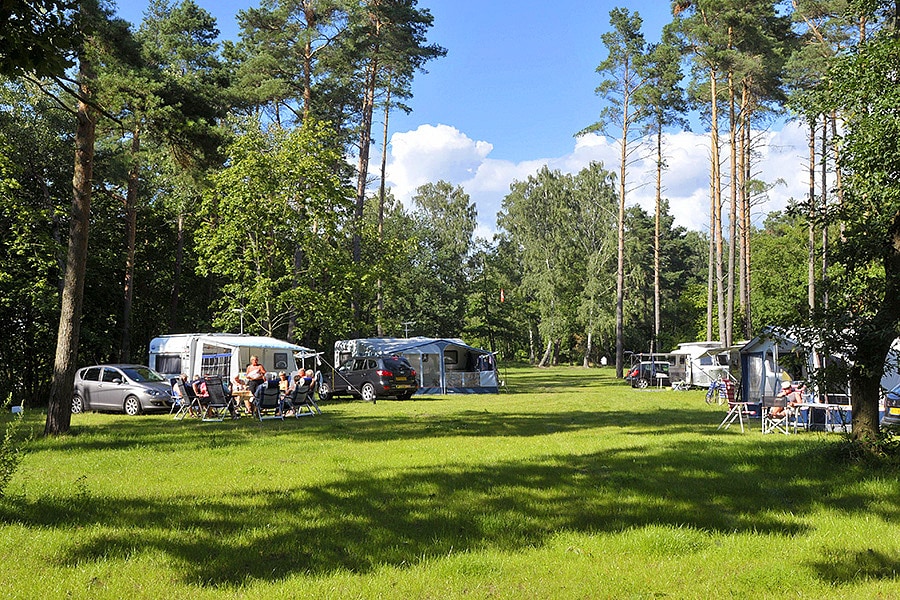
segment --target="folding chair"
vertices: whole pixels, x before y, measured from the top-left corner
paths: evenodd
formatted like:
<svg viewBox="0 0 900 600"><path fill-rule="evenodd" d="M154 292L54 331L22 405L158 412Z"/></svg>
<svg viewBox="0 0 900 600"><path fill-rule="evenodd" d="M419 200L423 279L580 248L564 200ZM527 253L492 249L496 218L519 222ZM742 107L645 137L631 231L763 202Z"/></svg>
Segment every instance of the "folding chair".
<svg viewBox="0 0 900 600"><path fill-rule="evenodd" d="M296 385L284 399L285 407L290 406L294 413L294 416L298 418L302 416L314 416L315 414L313 407L315 403L310 401L312 385ZM317 405L315 408L318 409Z"/></svg>
<svg viewBox="0 0 900 600"><path fill-rule="evenodd" d="M176 383L178 389L179 397L175 402L179 407L173 418L178 420L182 420L194 410L201 411L202 409L198 398L194 392L192 387L184 384L185 383L180 381ZM173 404L173 409L175 408L175 404ZM197 414L201 414L199 411Z"/></svg>
<svg viewBox="0 0 900 600"><path fill-rule="evenodd" d="M221 377L217 376L209 376L205 378L207 391L209 395L202 420L207 422L212 421L220 422L224 420L226 413L234 419L235 413L233 400L231 396L225 392Z"/></svg>
<svg viewBox="0 0 900 600"><path fill-rule="evenodd" d="M282 396L277 381L269 380L266 384L259 386L255 394L255 408L257 416L260 421L268 419L284 419L284 405Z"/></svg>
<svg viewBox="0 0 900 600"><path fill-rule="evenodd" d="M772 415L771 408L782 407L786 407L787 398L764 397L761 408L762 434L777 433L790 434L790 420L791 411L788 407L778 415Z"/></svg>
<svg viewBox="0 0 900 600"><path fill-rule="evenodd" d="M737 420L739 421L742 434L744 431L744 420L750 418L750 411L747 402L733 402L729 404L729 410L716 430L726 429Z"/></svg>

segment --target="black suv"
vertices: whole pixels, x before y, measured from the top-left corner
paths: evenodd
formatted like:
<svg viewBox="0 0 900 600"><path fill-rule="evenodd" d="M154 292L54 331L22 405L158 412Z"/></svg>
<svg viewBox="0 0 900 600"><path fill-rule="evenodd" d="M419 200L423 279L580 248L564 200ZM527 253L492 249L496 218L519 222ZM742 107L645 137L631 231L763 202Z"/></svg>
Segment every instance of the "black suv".
<svg viewBox="0 0 900 600"><path fill-rule="evenodd" d="M374 402L377 397L394 397L405 400L411 397L418 388L415 371L407 360L400 356L360 356L347 359L336 371L323 371L321 381L317 387L320 400L327 400L334 396L351 396Z"/></svg>

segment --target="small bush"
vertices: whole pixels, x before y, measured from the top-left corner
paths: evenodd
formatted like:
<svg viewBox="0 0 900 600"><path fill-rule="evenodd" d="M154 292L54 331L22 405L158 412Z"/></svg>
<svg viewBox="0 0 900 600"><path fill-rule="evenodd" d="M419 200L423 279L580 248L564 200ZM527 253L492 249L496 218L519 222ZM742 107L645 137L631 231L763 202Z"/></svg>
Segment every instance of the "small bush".
<svg viewBox="0 0 900 600"><path fill-rule="evenodd" d="M19 465L23 456L22 446L23 442L21 432L24 412L19 412L6 423L2 444L0 444L0 499L4 496L6 487ZM3 405L2 410L7 412L10 408L12 399L11 395Z"/></svg>
<svg viewBox="0 0 900 600"><path fill-rule="evenodd" d="M848 439L840 445L839 453L850 462L870 466L891 467L900 468L900 438L897 431L890 428L882 428L875 440L858 440Z"/></svg>

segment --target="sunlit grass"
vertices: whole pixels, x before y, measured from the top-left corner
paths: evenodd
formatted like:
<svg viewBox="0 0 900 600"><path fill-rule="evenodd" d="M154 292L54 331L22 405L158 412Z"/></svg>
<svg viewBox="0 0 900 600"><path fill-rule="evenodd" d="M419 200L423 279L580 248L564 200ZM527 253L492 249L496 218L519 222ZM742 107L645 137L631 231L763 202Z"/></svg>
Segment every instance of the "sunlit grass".
<svg viewBox="0 0 900 600"><path fill-rule="evenodd" d="M0 597L95 598L396 598L847 597L900 597L900 485L896 472L870 472L833 462L835 434L761 435L756 422L748 432L716 430L725 408L705 405L702 391L634 390L613 379L611 369L518 369L505 371L506 388L501 395L416 398L410 401L332 402L319 417L260 424L249 419L220 423L178 422L165 415L132 417L89 414L73 416L74 436L34 440L0 507ZM43 415L32 412L28 420L40 432Z"/></svg>

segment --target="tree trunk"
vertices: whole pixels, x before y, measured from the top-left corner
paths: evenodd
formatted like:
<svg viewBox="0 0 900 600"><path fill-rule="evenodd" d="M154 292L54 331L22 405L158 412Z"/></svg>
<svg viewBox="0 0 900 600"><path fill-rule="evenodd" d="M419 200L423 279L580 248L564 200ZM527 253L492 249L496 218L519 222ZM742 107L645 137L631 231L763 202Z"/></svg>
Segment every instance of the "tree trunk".
<svg viewBox="0 0 900 600"><path fill-rule="evenodd" d="M172 286L170 296L169 308L168 329L169 332L175 331L178 321L178 316L180 289L180 283L183 266L184 254L184 210L179 208L177 219L176 244L175 247L175 261Z"/></svg>
<svg viewBox="0 0 900 600"><path fill-rule="evenodd" d="M815 145L815 120L810 118L809 127L809 200L808 249L808 304L810 315L814 313L816 304L815 299L815 240L814 217L816 198L815 175L816 158Z"/></svg>
<svg viewBox="0 0 900 600"><path fill-rule="evenodd" d="M546 349L544 354L541 360L537 366L541 368L548 366L551 360L552 354L553 344L553 340L548 340Z"/></svg>
<svg viewBox="0 0 900 600"><path fill-rule="evenodd" d="M358 165L356 202L352 240L352 253L353 263L357 266L361 261L361 234L363 226L364 207L366 195L371 136L375 98L375 92L377 84L378 64L377 56L372 56L367 67L360 128L360 141ZM353 337L359 337L362 314L362 300L360 291L356 290L353 295L352 304L354 320L353 327Z"/></svg>
<svg viewBox="0 0 900 600"><path fill-rule="evenodd" d="M589 330L587 334L586 345L585 353L583 359L583 368L589 368L590 364L590 356L592 348L592 332Z"/></svg>
<svg viewBox="0 0 900 600"><path fill-rule="evenodd" d="M880 422L879 415L880 384L886 360L895 336L896 327L900 319L900 211L895 215L889 231L890 243L886 249L883 261L886 286L877 312L869 326L859 330L850 376L852 415L852 439L870 446L878 438Z"/></svg>
<svg viewBox="0 0 900 600"><path fill-rule="evenodd" d="M137 201L140 169L139 161L140 141L140 131L139 126L135 126L133 133L131 148L132 165L128 175L124 212L125 216L126 248L125 273L123 291L122 335L119 351L119 361L123 363L130 363L131 323L133 308L136 240Z"/></svg>
<svg viewBox="0 0 900 600"><path fill-rule="evenodd" d="M729 109L730 178L729 232L728 249L727 280L724 342L727 347L732 346L733 334L734 306L735 270L737 243L737 186L739 171L737 156L737 134L736 99L733 72L729 71L728 77Z"/></svg>
<svg viewBox="0 0 900 600"><path fill-rule="evenodd" d="M529 363L533 365L536 357L534 345L534 334L533 327L529 324Z"/></svg>
<svg viewBox="0 0 900 600"><path fill-rule="evenodd" d="M738 301L741 317L741 335L748 340L747 329L747 314L750 303L747 281L747 239L750 233L745 227L747 204L747 189L750 184L747 174L746 162L748 153L746 133L749 107L748 102L748 86L745 79L741 84L741 109L738 121L739 130L737 134L739 138L738 145L738 222L740 226L738 230Z"/></svg>
<svg viewBox="0 0 900 600"><path fill-rule="evenodd" d="M378 239L379 244L383 243L384 235L384 208L386 192L386 158L388 141L391 92L390 80L387 88L384 113L383 136L382 152L380 168L380 175L378 221L377 225ZM383 280L379 277L376 284L377 288L376 311L376 332L380 338L383 334L383 309L384 305L383 290Z"/></svg>
<svg viewBox="0 0 900 600"><path fill-rule="evenodd" d="M828 115L823 113L823 125L821 143L821 212L826 215L827 207L827 182L828 150ZM828 227L823 225L822 230L821 267L822 271L822 305L823 309L828 309L828 291L827 278L828 258L827 254L828 250Z"/></svg>
<svg viewBox="0 0 900 600"><path fill-rule="evenodd" d="M311 37L308 36L304 46L303 65L303 110L302 112L304 124L308 123L310 110L312 91L312 64L313 50ZM314 31L318 24L317 13L312 3L306 3L303 7L304 17L306 21L306 26L308 31Z"/></svg>
<svg viewBox="0 0 900 600"><path fill-rule="evenodd" d="M662 122L657 122L656 141L656 175L655 208L654 253L654 339L657 344L661 327L661 278L660 274L661 268L660 254L661 218L661 196L663 163L662 152Z"/></svg>
<svg viewBox="0 0 900 600"><path fill-rule="evenodd" d="M719 127L718 121L717 84L714 71L711 83L711 100L712 104L711 129L711 142L714 187L713 188L715 215L716 242L715 253L716 300L717 309L719 341L725 341L725 320L724 285L725 281L723 269L724 257L723 227L721 185L721 173Z"/></svg>
<svg viewBox="0 0 900 600"><path fill-rule="evenodd" d="M619 199L617 233L617 261L616 296L616 377L621 379L624 375L624 285L625 205L627 165L627 143L629 131L629 97L626 90L623 100L622 135L620 142L620 160Z"/></svg>
<svg viewBox="0 0 900 600"><path fill-rule="evenodd" d="M707 306L707 341L713 341L714 311L717 285L716 276L721 274L721 264L717 265L718 250L721 244L719 240L721 233L720 221L719 217L720 205L718 189L719 183L718 121L717 94L717 73L715 68L710 68L711 121L710 125L711 143L710 176L710 239L708 273ZM718 316L721 330L722 316L720 311Z"/></svg>
<svg viewBox="0 0 900 600"><path fill-rule="evenodd" d="M92 65L83 52L79 58L79 91L81 96L78 101L73 184L73 197L68 246L53 376L44 435L58 435L68 433L71 422L72 393L77 365L80 329L87 258L95 135L95 117L88 101L93 83L96 77Z"/></svg>
<svg viewBox="0 0 900 600"><path fill-rule="evenodd" d="M744 293L746 301L744 320L744 331L745 339L751 339L753 332L751 285L752 278L751 263L751 188L750 190L752 176L751 169L752 136L750 115L752 111L748 107L748 114L744 124L744 145L745 149L744 162L744 179L745 183L743 195L744 208L743 219L743 236L744 250L743 254L745 277L745 289Z"/></svg>

